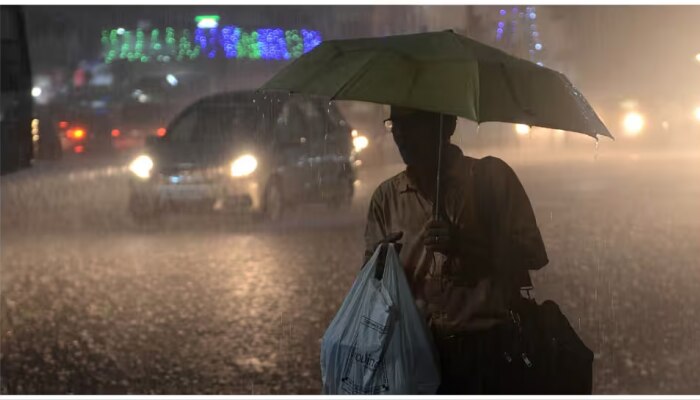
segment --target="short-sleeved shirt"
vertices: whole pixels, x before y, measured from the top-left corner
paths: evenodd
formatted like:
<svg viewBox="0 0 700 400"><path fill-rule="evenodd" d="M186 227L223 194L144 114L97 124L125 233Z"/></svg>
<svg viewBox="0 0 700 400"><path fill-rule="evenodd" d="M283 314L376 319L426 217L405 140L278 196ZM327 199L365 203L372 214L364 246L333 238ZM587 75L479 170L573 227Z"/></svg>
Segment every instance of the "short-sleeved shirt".
<svg viewBox="0 0 700 400"><path fill-rule="evenodd" d="M478 159L464 156L457 146L449 145L445 153L445 166L443 176L442 215L455 229L460 246L455 255L448 256L427 251L421 239L422 230L432 215L433 203L419 192L410 177L410 170L406 170L382 183L375 191L370 203L365 234L366 248L366 259L372 254L375 244L391 233L402 231L400 258L417 304L434 332L446 335L489 328L507 318L509 295L515 283L520 286L529 283L528 270L539 269L548 263L546 252L529 199L515 173L504 161L493 157Z"/></svg>

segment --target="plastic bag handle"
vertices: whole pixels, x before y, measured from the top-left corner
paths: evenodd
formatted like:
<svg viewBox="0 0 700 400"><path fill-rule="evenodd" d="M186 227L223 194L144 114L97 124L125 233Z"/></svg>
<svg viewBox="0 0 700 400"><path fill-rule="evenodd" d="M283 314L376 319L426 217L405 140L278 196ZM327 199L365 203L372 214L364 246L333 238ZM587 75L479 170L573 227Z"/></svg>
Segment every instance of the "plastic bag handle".
<svg viewBox="0 0 700 400"><path fill-rule="evenodd" d="M385 266L387 255L387 250L389 245L393 245L397 255L399 254L403 244L396 242L384 242L380 244L380 250L375 271L375 279L382 280L384 273Z"/></svg>

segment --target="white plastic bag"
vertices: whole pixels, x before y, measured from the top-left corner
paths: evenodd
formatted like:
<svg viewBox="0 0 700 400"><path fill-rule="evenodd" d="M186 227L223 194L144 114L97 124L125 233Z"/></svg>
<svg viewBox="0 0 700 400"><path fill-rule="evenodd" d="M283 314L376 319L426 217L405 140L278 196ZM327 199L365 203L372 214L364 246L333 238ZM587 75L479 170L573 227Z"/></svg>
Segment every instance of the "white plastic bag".
<svg viewBox="0 0 700 400"><path fill-rule="evenodd" d="M381 245L359 274L337 313L323 337L321 348L321 368L324 394L435 394L440 382L439 373L430 333L414 302L409 286L393 244L388 244L382 280L375 279L381 253Z"/></svg>

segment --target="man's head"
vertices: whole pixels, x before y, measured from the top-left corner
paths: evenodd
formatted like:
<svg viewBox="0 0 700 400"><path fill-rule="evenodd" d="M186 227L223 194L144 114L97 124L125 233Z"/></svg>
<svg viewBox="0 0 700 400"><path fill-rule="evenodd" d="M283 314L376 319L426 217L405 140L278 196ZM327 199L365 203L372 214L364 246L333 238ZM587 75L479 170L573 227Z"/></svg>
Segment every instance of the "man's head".
<svg viewBox="0 0 700 400"><path fill-rule="evenodd" d="M456 126L456 116L407 108L392 106L390 118L384 122L390 128L403 160L408 166L437 165L438 136L441 128L440 119L442 115L443 146L449 142L449 137L454 133Z"/></svg>

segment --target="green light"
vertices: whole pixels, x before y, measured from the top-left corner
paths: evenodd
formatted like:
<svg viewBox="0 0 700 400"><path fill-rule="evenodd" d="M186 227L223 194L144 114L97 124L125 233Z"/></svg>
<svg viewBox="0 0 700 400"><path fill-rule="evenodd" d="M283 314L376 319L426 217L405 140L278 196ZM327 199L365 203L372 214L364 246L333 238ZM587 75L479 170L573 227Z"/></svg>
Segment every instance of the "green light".
<svg viewBox="0 0 700 400"><path fill-rule="evenodd" d="M195 17L195 22L198 23L202 21L203 20L208 19L213 20L217 22L221 19L220 18L218 15L201 15Z"/></svg>
<svg viewBox="0 0 700 400"><path fill-rule="evenodd" d="M160 50L161 46L159 42L159 30L154 28L151 32L151 37L150 42L152 50L156 51Z"/></svg>
<svg viewBox="0 0 700 400"><path fill-rule="evenodd" d="M298 30L290 30L285 32L285 37L287 45L287 48L292 58L297 58L303 55L304 46L303 41L300 36Z"/></svg>
<svg viewBox="0 0 700 400"><path fill-rule="evenodd" d="M129 52L131 45L131 32L126 30L122 36L122 43L119 56L120 59L127 59L129 56Z"/></svg>
<svg viewBox="0 0 700 400"><path fill-rule="evenodd" d="M260 59L260 53L258 39L258 33L254 31L250 33L242 32L237 47L238 58L241 59L245 58L254 59Z"/></svg>
<svg viewBox="0 0 700 400"><path fill-rule="evenodd" d="M143 56L144 42L144 33L142 29L137 29L136 35L136 39L134 51L134 57L138 59L139 59Z"/></svg>

